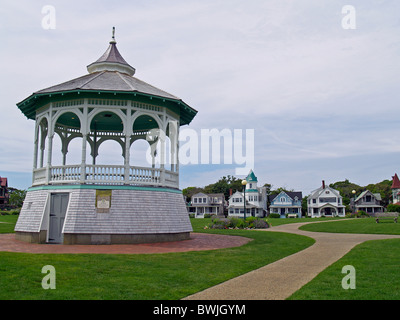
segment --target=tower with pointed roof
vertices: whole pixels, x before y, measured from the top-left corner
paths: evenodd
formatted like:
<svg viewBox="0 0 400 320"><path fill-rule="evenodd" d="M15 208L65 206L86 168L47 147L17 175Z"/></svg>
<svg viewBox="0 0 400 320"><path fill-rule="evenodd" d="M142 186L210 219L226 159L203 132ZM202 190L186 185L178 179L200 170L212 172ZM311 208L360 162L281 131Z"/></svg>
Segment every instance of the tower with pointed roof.
<svg viewBox="0 0 400 320"><path fill-rule="evenodd" d="M35 121L32 185L29 189L15 229L17 238L25 241L42 243L89 244L130 243L169 241L187 239L192 230L179 184L178 137L180 126L188 125L198 112L176 96L159 89L135 77L136 70L123 58L116 46L115 31L113 27L112 38L106 51L99 59L87 66L88 74L35 92L16 105L26 117ZM112 143L120 148L121 163L104 163L104 158L98 157L100 150L107 155L106 143ZM147 160L146 165L135 165L131 158L138 155L132 145L141 141L148 145L148 153L139 155ZM70 157L71 153L80 155L77 160ZM59 148L55 148L55 142L59 142ZM56 164L56 158L62 159Z"/></svg>
<svg viewBox="0 0 400 320"><path fill-rule="evenodd" d="M398 176L396 172L395 174L392 178L393 180L391 188L393 197L393 204L395 204L400 203L400 181Z"/></svg>

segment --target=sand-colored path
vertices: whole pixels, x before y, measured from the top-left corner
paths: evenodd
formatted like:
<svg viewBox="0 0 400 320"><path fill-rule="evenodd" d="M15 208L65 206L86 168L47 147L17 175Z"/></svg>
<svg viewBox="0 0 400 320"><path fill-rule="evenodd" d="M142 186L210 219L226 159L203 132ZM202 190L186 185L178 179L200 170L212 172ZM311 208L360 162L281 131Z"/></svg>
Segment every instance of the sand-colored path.
<svg viewBox="0 0 400 320"><path fill-rule="evenodd" d="M205 290L185 298L189 300L283 300L287 298L311 280L327 267L341 258L355 246L367 240L374 240L400 238L399 235L346 234L333 233L311 232L299 230L298 228L307 223L293 223L270 228L266 231L273 232L284 232L297 234L306 236L316 239L315 244L301 251L258 269ZM328 221L322 223L334 223L335 221Z"/></svg>

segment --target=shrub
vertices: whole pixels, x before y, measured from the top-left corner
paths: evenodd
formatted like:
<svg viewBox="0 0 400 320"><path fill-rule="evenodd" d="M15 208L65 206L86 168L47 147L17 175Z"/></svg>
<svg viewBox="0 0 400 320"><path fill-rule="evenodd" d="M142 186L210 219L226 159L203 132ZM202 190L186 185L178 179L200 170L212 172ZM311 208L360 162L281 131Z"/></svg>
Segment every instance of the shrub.
<svg viewBox="0 0 400 320"><path fill-rule="evenodd" d="M368 215L365 211L362 210L360 210L356 213L356 217L358 218L369 217L369 213Z"/></svg>
<svg viewBox="0 0 400 320"><path fill-rule="evenodd" d="M276 213L270 213L269 218L280 218L280 214Z"/></svg>
<svg viewBox="0 0 400 320"><path fill-rule="evenodd" d="M399 212L400 214L400 205L396 204L389 204L387 207L387 212Z"/></svg>
<svg viewBox="0 0 400 320"><path fill-rule="evenodd" d="M246 228L257 229L268 228L269 224L264 220L260 218L252 217L247 218L246 220L236 217L229 217L231 218L226 218L214 219L211 224L210 224L205 228L218 229L248 229Z"/></svg>

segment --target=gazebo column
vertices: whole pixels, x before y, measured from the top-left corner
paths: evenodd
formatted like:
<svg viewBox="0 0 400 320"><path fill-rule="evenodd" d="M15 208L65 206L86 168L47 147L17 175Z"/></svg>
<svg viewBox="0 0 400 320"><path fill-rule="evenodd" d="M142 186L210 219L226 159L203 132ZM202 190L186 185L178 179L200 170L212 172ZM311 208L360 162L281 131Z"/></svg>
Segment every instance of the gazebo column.
<svg viewBox="0 0 400 320"><path fill-rule="evenodd" d="M46 175L46 184L50 184L48 183L51 182L51 171L52 155L52 151L53 143L54 133L50 133L48 136L48 149L47 156Z"/></svg>
<svg viewBox="0 0 400 320"><path fill-rule="evenodd" d="M125 184L129 184L130 178L130 145L131 137L130 135L126 135L125 138L125 145L124 164L124 182Z"/></svg>
<svg viewBox="0 0 400 320"><path fill-rule="evenodd" d="M82 154L81 159L80 178L80 182L83 183L85 182L86 178L86 157L87 139L87 133L83 133L85 134L82 134Z"/></svg>
<svg viewBox="0 0 400 320"><path fill-rule="evenodd" d="M39 164L41 168L44 167L44 157L45 143L47 135L47 128L45 128L42 126L40 126L41 133L40 146L40 155Z"/></svg>
<svg viewBox="0 0 400 320"><path fill-rule="evenodd" d="M33 169L37 169L38 158L38 131L39 129L36 125L35 129L34 144L34 148L33 165Z"/></svg>

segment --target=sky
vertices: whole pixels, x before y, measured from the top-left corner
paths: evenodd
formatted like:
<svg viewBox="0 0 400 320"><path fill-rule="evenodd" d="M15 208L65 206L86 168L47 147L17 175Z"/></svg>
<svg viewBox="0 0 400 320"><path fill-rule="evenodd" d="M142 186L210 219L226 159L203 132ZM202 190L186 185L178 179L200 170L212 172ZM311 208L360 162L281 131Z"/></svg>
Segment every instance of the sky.
<svg viewBox="0 0 400 320"><path fill-rule="evenodd" d="M195 1L189 0L111 1L15 1L1 0L0 13L1 118L2 140L0 147L0 175L8 177L10 186L23 189L30 187L33 158L34 122L25 118L16 105L34 92L87 74L86 66L99 58L107 48L113 25L116 29L117 46L124 59L136 69L136 77L179 97L198 112L190 125L180 128L196 132L201 146L201 130L225 130L233 134L235 130L242 130L244 147L246 130L254 130L253 169L260 184L269 183L275 188L283 187L308 194L320 186L323 179L328 184L347 179L362 186L388 179L400 171L399 81L400 75L400 1L380 0L270 0L209 0ZM219 164L188 164L180 166L180 188L208 185L227 175L245 177L235 173L240 163L225 164L223 156ZM55 9L51 17L46 5Z"/></svg>

